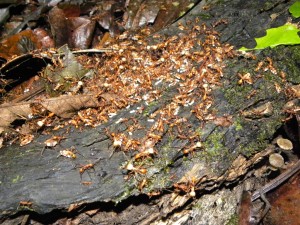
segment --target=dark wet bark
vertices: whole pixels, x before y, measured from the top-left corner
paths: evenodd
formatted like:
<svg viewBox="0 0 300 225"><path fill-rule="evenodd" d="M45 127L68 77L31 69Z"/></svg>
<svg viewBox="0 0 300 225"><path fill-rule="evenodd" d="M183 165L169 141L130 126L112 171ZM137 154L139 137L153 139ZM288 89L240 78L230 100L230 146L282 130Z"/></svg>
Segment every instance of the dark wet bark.
<svg viewBox="0 0 300 225"><path fill-rule="evenodd" d="M129 206L122 208L123 224L146 222L165 216L192 199L188 197L180 203L172 204L171 194L163 190L173 191L175 184L190 171L199 178L196 185L198 194L215 189L224 183L229 184L245 174L254 163L250 158L267 147L275 132L282 124L282 120L285 116L282 109L287 100L284 91L277 93L275 83L281 84L283 89L292 83L297 84L295 76L297 69L293 69L297 62L292 57L288 67L275 61L283 58L282 53L287 54L299 48L295 47L278 47L283 51L267 50L260 52L255 60L242 56L228 60L222 81L223 85L212 92L214 101L212 109L217 117L232 116L232 123L228 126L218 126L213 121L201 122L190 112L192 108L187 106L180 116L189 117L188 123L195 131L201 126L201 141L207 146L203 152L199 151L194 154L184 155L182 149L189 141L171 137L166 134L158 144L159 154L147 168L148 172L147 177L148 185L142 189L142 193L161 192L160 200L147 200L147 204L151 202L155 204L160 201L160 207L152 206L132 207L138 216L126 222L126 210L130 211ZM67 211L74 204L89 206L85 203L112 204L106 202L129 202L135 199L144 200L138 187L144 176L138 175L127 180L123 179L127 171L122 168L131 156L113 148L112 142L105 129L111 132L121 132L127 129L128 123L115 124L121 118L129 118L133 116L130 111L141 105L137 105L119 113L107 123L95 128L81 131L71 128L66 139L61 141L59 145L51 149L46 149L42 155L43 143L49 136L42 135L29 145L21 147L15 145L3 148L0 152L0 216L8 216L23 210L31 210L40 214L48 213L56 209ZM201 4L191 11L181 22L198 17L208 24L212 24L224 18L228 23L215 27L220 33L221 41L230 43L238 48L242 46L253 47L253 38L263 34L266 29L283 24L287 21L289 1L239 1L235 0L214 4L206 11L201 10ZM238 78L236 74L242 71L253 71L260 60L264 60L267 56L271 57L278 70L284 70L287 76L287 83L283 84L279 76L269 73L250 86L237 84ZM169 102L177 91L177 87L170 87L155 104L148 106L148 115ZM233 174L230 168L239 155L246 156L248 164L244 169ZM59 156L59 150L75 147L77 158L73 160ZM143 127L149 127L148 116L143 114L135 114L136 118ZM85 172L81 175L79 171L81 166L96 162L94 168ZM161 32L175 35L178 31L177 26L172 26ZM108 213L102 212L93 221L105 221L102 217L111 218ZM280 13L273 21L269 16L274 13ZM26 201L33 203L28 207L19 203ZM151 210L151 214L143 215L146 208ZM255 97L247 98L253 91L256 91ZM92 182L85 186L83 182ZM262 152L261 157L268 153ZM144 131L140 130L141 137ZM112 212L114 207L110 205Z"/></svg>

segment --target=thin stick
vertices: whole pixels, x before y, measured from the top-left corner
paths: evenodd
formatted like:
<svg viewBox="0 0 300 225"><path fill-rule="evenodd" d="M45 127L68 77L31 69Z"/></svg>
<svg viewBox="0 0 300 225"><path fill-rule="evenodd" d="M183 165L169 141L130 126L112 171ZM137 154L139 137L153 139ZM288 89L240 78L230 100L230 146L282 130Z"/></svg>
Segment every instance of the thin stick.
<svg viewBox="0 0 300 225"><path fill-rule="evenodd" d="M300 160L298 160L292 167L287 170L271 181L265 185L257 191L254 192L251 198L251 200L252 202L262 196L261 194L264 194L275 188L279 186L300 170Z"/></svg>

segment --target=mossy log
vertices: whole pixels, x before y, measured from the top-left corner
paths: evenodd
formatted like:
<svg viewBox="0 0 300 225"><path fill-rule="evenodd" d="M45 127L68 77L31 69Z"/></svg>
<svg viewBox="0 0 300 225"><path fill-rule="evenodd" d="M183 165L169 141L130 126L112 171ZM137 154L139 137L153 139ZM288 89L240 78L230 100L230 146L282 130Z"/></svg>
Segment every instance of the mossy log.
<svg viewBox="0 0 300 225"><path fill-rule="evenodd" d="M64 211L75 211L90 203L101 203L105 204L120 203L147 194L151 196L158 195L163 204L152 213L158 218L167 215L175 209L183 205L194 197L193 189L198 196L203 192L216 189L222 184L233 184L262 158L268 155L273 150L268 147L276 132L283 124L288 114L284 105L294 97L289 94L292 86L299 83L298 51L299 46L286 46L257 52L253 55L240 53L226 59L219 85L216 85L210 93L211 104L207 109L211 117L201 120L195 112L194 105L188 105L179 111L177 117L183 118L180 129L172 132L174 124L164 123L155 146L156 153L150 153L140 159L135 158L136 151L122 151L122 147L115 143L112 134L129 133L128 128L138 122L141 128L134 132L133 137L142 140L159 117L152 117L154 113L171 102L178 93L178 86L171 86L163 89L160 97L147 105L142 101L120 112L106 123L94 128L86 128L81 131L71 128L66 138L53 148L45 149L41 155L45 141L49 136L41 135L31 144L21 147L14 145L2 148L0 152L0 217L10 216L20 211L29 210L43 215L57 209ZM283 24L288 16L288 4L281 1L273 1L272 5L261 6L258 1L247 2L241 1L222 1L213 4L205 12L200 4L178 22L184 23L197 17L209 26L224 18L227 22L216 27L219 33L221 42L229 42L237 48L245 44L251 45L253 40L248 34L255 36L275 24ZM77 158L72 160L64 157L58 157L60 150L75 148ZM160 33L173 35L181 32L176 23ZM186 197L178 203L171 196L174 191ZM86 164L94 164L87 171L79 171ZM272 13L282 13L274 20L269 18ZM203 99L201 95L195 104L200 104ZM141 113L137 112L142 108L145 109ZM30 206L24 203L30 201Z"/></svg>

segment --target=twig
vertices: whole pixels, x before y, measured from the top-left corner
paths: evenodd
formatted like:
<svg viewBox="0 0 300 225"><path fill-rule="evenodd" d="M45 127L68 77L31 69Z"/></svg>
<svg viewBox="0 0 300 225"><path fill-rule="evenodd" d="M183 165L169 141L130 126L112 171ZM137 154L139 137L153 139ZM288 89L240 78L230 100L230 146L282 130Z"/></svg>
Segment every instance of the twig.
<svg viewBox="0 0 300 225"><path fill-rule="evenodd" d="M72 51L73 54L88 53L97 53L112 52L116 50L117 49L107 48L102 48L100 49L85 49L74 51Z"/></svg>
<svg viewBox="0 0 300 225"><path fill-rule="evenodd" d="M300 160L298 160L292 167L287 170L271 181L265 185L257 191L254 192L251 198L251 200L252 202L259 198L264 194L268 193L269 191L274 189L279 186L300 170Z"/></svg>
<svg viewBox="0 0 300 225"><path fill-rule="evenodd" d="M25 214L21 222L21 225L26 225L29 219L29 214L26 215Z"/></svg>

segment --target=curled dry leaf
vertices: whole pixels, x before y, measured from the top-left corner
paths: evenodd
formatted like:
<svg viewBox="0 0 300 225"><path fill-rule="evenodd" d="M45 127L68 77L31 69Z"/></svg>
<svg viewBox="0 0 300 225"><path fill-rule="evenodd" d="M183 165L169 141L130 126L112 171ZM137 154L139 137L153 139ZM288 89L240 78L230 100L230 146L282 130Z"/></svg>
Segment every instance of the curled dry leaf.
<svg viewBox="0 0 300 225"><path fill-rule="evenodd" d="M155 19L154 26L153 24L153 29L157 31L166 26L170 24L180 17L182 16L193 7L194 7L197 2L199 2L199 0L184 0L186 1L180 0L182 1L165 1L163 5L160 9Z"/></svg>
<svg viewBox="0 0 300 225"><path fill-rule="evenodd" d="M28 117L31 113L30 103L26 102L22 103L10 104L7 103L0 105L0 127L8 127L14 121L18 119L27 119Z"/></svg>
<svg viewBox="0 0 300 225"><path fill-rule="evenodd" d="M46 147L54 147L63 139L65 139L65 137L58 136L54 136L50 138L45 141L44 143Z"/></svg>
<svg viewBox="0 0 300 225"><path fill-rule="evenodd" d="M41 43L36 34L31 30L25 30L21 32L10 37L6 39L1 42L0 51L0 57L1 57L8 60L9 59L13 56L16 55L21 55L35 49L41 48Z"/></svg>
<svg viewBox="0 0 300 225"><path fill-rule="evenodd" d="M70 118L73 114L74 112L79 110L83 108L97 107L98 105L98 101L96 97L91 95L78 95L74 96L62 96L54 98L48 99L43 100L40 104L48 110L54 113L58 116L65 118Z"/></svg>
<svg viewBox="0 0 300 225"><path fill-rule="evenodd" d="M98 105L98 101L96 97L91 95L77 95L75 96L62 96L54 98L46 99L41 102L24 102L12 104L7 103L0 105L0 127L6 127L10 126L10 124L16 120L20 119L25 120L29 118L32 114L32 109L31 107L33 103L40 104L45 108L58 116L65 118L70 118L73 114L75 112L79 110L84 108L97 107Z"/></svg>
<svg viewBox="0 0 300 225"><path fill-rule="evenodd" d="M50 10L48 15L49 19L49 22L51 27L51 31L54 38L54 40L56 47L59 47L63 45L68 43L68 27L67 20L65 16L64 11L56 6Z"/></svg>
<svg viewBox="0 0 300 225"><path fill-rule="evenodd" d="M40 41L41 45L42 48L45 49L53 48L54 46L54 41L49 35L45 29L41 28L37 28L33 30L34 33L39 41Z"/></svg>
<svg viewBox="0 0 300 225"><path fill-rule="evenodd" d="M153 1L147 1L142 3L135 16L133 20L131 29L135 29L142 26L146 25L150 23L154 23L160 9L160 7L159 7L162 3L162 1L159 1L155 0ZM128 23L127 26L129 25Z"/></svg>
<svg viewBox="0 0 300 225"><path fill-rule="evenodd" d="M68 43L71 48L87 49L90 45L91 44L94 32L95 25L95 21L93 21L89 19L78 17L74 17L76 18L69 18L68 22L68 26L70 30L69 38Z"/></svg>
<svg viewBox="0 0 300 225"><path fill-rule="evenodd" d="M79 208L83 203L73 203L75 204L70 204L69 209L68 207L68 212L71 212Z"/></svg>
<svg viewBox="0 0 300 225"><path fill-rule="evenodd" d="M271 102L266 102L268 103L263 104L251 109L243 111L242 114L244 116L247 118L253 119L257 119L265 117L268 117L272 115L273 111L273 107Z"/></svg>
<svg viewBox="0 0 300 225"><path fill-rule="evenodd" d="M89 210L84 213L88 215L90 216L94 216L99 210L100 209L92 209L94 210Z"/></svg>
<svg viewBox="0 0 300 225"><path fill-rule="evenodd" d="M77 157L76 154L74 152L74 150L70 149L64 149L66 150L61 150L59 156L63 156L67 158L77 159L75 158Z"/></svg>

